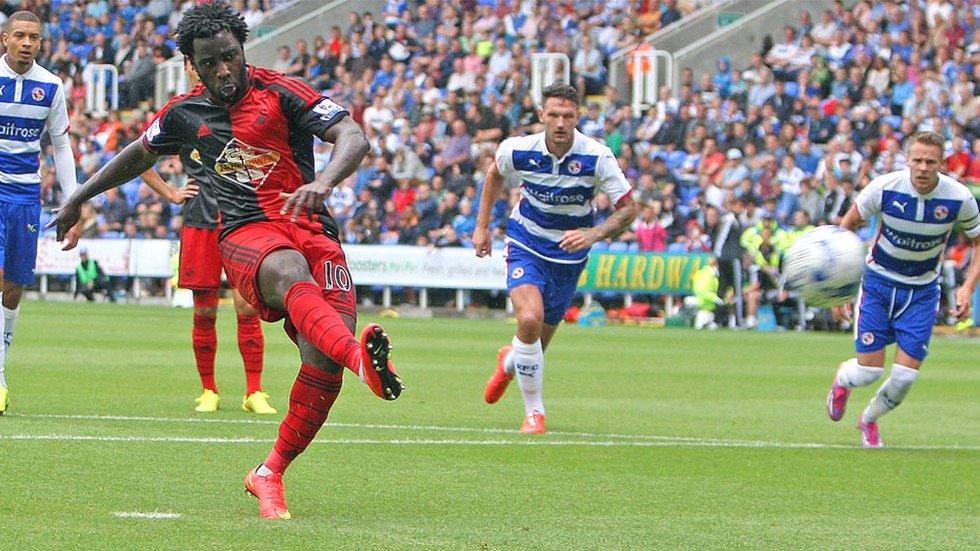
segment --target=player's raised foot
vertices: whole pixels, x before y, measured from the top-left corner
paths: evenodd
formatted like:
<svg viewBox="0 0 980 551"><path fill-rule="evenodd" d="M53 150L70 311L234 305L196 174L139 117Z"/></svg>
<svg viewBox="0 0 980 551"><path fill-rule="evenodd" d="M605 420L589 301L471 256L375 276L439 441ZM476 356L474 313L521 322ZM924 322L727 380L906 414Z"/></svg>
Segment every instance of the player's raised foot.
<svg viewBox="0 0 980 551"><path fill-rule="evenodd" d="M281 473L273 473L263 476L257 475L258 466L248 472L244 480L244 484L246 491L256 497L259 501L261 517L269 519L290 519L291 517L285 502L284 493L284 486Z"/></svg>
<svg viewBox="0 0 980 551"><path fill-rule="evenodd" d="M505 359L512 349L512 346L508 345L500 348L498 352L497 363L495 370L493 374L486 383L484 391L484 396L486 403L492 404L498 401L503 395L514 375L506 373L505 364Z"/></svg>
<svg viewBox="0 0 980 551"><path fill-rule="evenodd" d="M242 404L242 409L247 412L250 411L259 414L277 414L278 411L268 403L269 394L262 391L256 391L244 398Z"/></svg>
<svg viewBox="0 0 980 551"><path fill-rule="evenodd" d="M520 432L526 434L543 434L546 432L545 427L545 415L539 412L535 411L526 416L521 427Z"/></svg>
<svg viewBox="0 0 980 551"><path fill-rule="evenodd" d="M395 400L404 388L389 358L392 347L387 334L379 324L371 323L362 331L361 340L362 364L358 374L359 378L366 383L373 393L384 400Z"/></svg>
<svg viewBox="0 0 980 551"><path fill-rule="evenodd" d="M866 448L879 448L884 447L880 437L877 423L871 422L865 422L860 418L857 427L861 431L862 437L862 445Z"/></svg>
<svg viewBox="0 0 980 551"><path fill-rule="evenodd" d="M829 416L832 421L839 421L843 416L846 410L847 403L851 390L850 388L843 386L838 383L837 373L835 372L833 383L828 393L827 400L827 411Z"/></svg>
<svg viewBox="0 0 980 551"><path fill-rule="evenodd" d="M6 411L8 407L9 403L9 392L7 388L3 386L0 386L0 415L3 415Z"/></svg>
<svg viewBox="0 0 980 551"><path fill-rule="evenodd" d="M198 404L195 408L195 412L206 413L213 412L218 410L220 406L220 396L209 388L203 391L200 397L196 398L194 402Z"/></svg>

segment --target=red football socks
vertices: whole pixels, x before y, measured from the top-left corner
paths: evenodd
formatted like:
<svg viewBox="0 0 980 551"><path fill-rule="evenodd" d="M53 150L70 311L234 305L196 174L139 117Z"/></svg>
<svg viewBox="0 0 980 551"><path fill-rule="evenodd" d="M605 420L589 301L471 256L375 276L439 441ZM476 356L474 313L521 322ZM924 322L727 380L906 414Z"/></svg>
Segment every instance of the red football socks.
<svg viewBox="0 0 980 551"><path fill-rule="evenodd" d="M356 373L360 371L360 345L355 339L339 314L322 296L320 287L314 282L299 282L292 285L285 295L283 301L291 322L302 336L332 360Z"/></svg>
<svg viewBox="0 0 980 551"><path fill-rule="evenodd" d="M274 445L264 462L264 466L277 473L282 473L297 456L305 450L327 418L330 409L338 396L342 386L343 371L336 373L330 373L304 363L301 367L290 394L290 400L287 414L280 426L278 437Z"/></svg>
<svg viewBox="0 0 980 551"><path fill-rule="evenodd" d="M215 358L217 341L215 327L216 318L198 314L198 309L211 308L216 307L218 302L217 293L194 293L194 303L195 311L193 317L192 339L195 358L203 389L218 393L214 377Z"/></svg>
<svg viewBox="0 0 980 551"><path fill-rule="evenodd" d="M243 359L247 386L246 397L262 389L261 378L263 367L264 339L260 323L259 317L255 315L238 315L238 343L240 352Z"/></svg>

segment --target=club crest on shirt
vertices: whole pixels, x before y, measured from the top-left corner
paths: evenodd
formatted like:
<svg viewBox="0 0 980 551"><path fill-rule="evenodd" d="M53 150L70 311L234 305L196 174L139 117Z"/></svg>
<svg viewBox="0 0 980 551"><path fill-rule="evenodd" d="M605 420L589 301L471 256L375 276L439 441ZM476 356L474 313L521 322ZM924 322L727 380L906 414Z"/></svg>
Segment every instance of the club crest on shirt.
<svg viewBox="0 0 980 551"><path fill-rule="evenodd" d="M251 146L233 137L227 144L216 160L214 168L217 173L230 181L256 189L260 188L282 158L280 152Z"/></svg>
<svg viewBox="0 0 980 551"><path fill-rule="evenodd" d="M524 274L524 269L521 267L517 267L512 271L511 276L514 279L520 279Z"/></svg>
<svg viewBox="0 0 980 551"><path fill-rule="evenodd" d="M935 207L933 214L934 218L938 221L945 220L950 212L947 207L943 205L939 205Z"/></svg>
<svg viewBox="0 0 980 551"><path fill-rule="evenodd" d="M38 102L42 101L45 97L45 92L43 88L39 87L35 87L32 91L32 98Z"/></svg>
<svg viewBox="0 0 980 551"><path fill-rule="evenodd" d="M861 334L861 342L865 345L870 345L874 342L875 338L873 332L865 332Z"/></svg>
<svg viewBox="0 0 980 551"><path fill-rule="evenodd" d="M581 161L577 160L571 160L567 166L568 172L573 175L578 174L582 169L582 165Z"/></svg>

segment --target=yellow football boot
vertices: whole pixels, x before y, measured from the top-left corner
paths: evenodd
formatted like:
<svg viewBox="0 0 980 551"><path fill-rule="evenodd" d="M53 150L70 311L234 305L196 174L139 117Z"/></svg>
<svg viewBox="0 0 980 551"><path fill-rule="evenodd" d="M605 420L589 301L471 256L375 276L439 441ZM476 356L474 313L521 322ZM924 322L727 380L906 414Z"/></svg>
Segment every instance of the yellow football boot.
<svg viewBox="0 0 980 551"><path fill-rule="evenodd" d="M9 392L7 388L3 386L0 386L0 415L3 415L6 411L9 404Z"/></svg>
<svg viewBox="0 0 980 551"><path fill-rule="evenodd" d="M276 414L279 412L268 403L269 394L262 391L256 391L244 398L242 404L243 411L250 411L259 414Z"/></svg>
<svg viewBox="0 0 980 551"><path fill-rule="evenodd" d="M219 409L220 403L220 396L210 389L206 389L195 401L198 405L194 408L196 412L205 413L215 412Z"/></svg>

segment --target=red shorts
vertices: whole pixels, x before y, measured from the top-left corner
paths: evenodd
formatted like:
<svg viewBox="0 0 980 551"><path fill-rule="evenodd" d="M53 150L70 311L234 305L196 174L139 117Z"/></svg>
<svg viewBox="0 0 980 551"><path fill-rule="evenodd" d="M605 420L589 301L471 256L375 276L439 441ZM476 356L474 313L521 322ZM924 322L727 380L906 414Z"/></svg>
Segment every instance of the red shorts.
<svg viewBox="0 0 980 551"><path fill-rule="evenodd" d="M220 289L222 268L222 263L218 247L219 230L184 226L181 231L180 242L180 254L178 276L178 287L198 291L216 291Z"/></svg>
<svg viewBox="0 0 980 551"><path fill-rule="evenodd" d="M293 223L277 221L262 221L249 223L232 231L220 242L220 253L229 280L255 309L261 318L268 322L278 321L286 316L285 312L270 307L262 301L257 279L260 265L268 254L278 249L294 249L305 257L312 275L323 291L323 297L340 313L356 317L356 299L354 287L343 251L339 243L323 234L312 231Z"/></svg>

